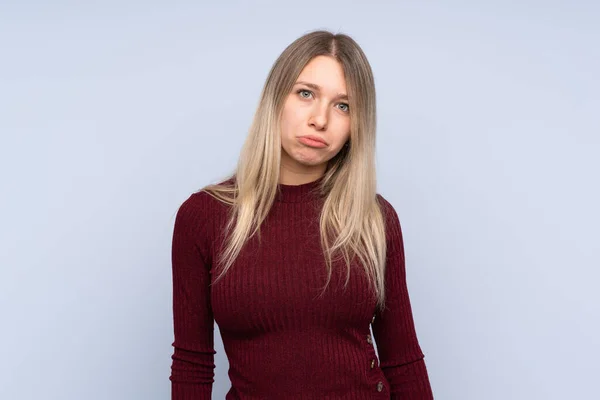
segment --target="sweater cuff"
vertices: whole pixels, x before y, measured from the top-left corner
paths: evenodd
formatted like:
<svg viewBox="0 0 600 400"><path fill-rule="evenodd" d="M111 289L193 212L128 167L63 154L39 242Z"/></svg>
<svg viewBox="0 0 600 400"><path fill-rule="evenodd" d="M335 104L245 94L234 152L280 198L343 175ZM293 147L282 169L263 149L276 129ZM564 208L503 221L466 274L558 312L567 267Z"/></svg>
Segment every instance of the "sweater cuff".
<svg viewBox="0 0 600 400"><path fill-rule="evenodd" d="M434 399L425 363L423 358L414 362L400 366L394 367L383 371L390 384L391 396L391 400L432 400Z"/></svg>
<svg viewBox="0 0 600 400"><path fill-rule="evenodd" d="M212 390L212 383L210 384L189 383L173 382L171 386L171 400L211 400Z"/></svg>

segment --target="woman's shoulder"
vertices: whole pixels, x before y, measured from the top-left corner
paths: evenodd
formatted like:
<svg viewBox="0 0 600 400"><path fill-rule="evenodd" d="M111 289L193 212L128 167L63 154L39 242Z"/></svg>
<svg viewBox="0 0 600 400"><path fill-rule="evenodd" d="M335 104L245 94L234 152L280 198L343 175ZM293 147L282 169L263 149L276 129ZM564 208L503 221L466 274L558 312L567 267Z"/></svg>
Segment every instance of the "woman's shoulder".
<svg viewBox="0 0 600 400"><path fill-rule="evenodd" d="M204 188L203 188L190 194L182 203L180 208L200 211L204 210L208 213L214 212L215 210L223 207L224 203L217 198L212 192L208 191Z"/></svg>
<svg viewBox="0 0 600 400"><path fill-rule="evenodd" d="M376 194L377 202L382 212L386 218L386 219L393 218L397 218L397 213L394 207L389 200L386 199L382 194L378 193Z"/></svg>
<svg viewBox="0 0 600 400"><path fill-rule="evenodd" d="M230 207L223 195L223 190L227 190L231 185L231 179L216 184L206 186L190 194L180 205L177 214L177 218L182 220L193 221L194 224L203 223L211 219L215 219L226 215Z"/></svg>
<svg viewBox="0 0 600 400"><path fill-rule="evenodd" d="M389 238L402 237L402 230L400 222L397 211L391 203L385 197L378 193L377 196L377 201L380 207L384 221L386 233Z"/></svg>

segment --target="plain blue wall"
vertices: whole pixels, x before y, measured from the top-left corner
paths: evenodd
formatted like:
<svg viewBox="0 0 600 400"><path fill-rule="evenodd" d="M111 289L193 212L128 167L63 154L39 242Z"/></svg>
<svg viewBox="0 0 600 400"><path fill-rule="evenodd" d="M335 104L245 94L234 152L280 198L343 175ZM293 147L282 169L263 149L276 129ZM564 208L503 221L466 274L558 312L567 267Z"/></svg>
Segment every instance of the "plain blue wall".
<svg viewBox="0 0 600 400"><path fill-rule="evenodd" d="M234 166L270 66L286 45L310 29L325 28L349 33L362 45L374 68L378 93L378 165L380 190L396 207L404 228L409 285L417 328L437 400L600 399L597 383L600 333L599 259L600 85L600 4L593 1L455 1L349 2L329 1L277 2L107 1L93 5L80 2L0 1L0 320L0 398L26 400L149 400L168 399L172 334L170 242L175 211L191 192L224 176ZM215 398L222 398L229 387L226 356L217 337Z"/></svg>

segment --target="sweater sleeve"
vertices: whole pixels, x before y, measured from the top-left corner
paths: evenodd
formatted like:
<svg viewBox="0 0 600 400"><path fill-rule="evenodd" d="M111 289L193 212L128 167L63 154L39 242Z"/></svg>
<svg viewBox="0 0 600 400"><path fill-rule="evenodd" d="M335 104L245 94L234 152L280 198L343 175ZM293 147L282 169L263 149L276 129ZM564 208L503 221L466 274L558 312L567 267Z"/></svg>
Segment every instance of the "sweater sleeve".
<svg viewBox="0 0 600 400"><path fill-rule="evenodd" d="M376 313L372 328L379 355L381 368L390 385L391 399L418 400L429 400L433 398L423 353L418 342L412 314L406 279L405 262L403 239L399 219L392 205L380 196L380 202L386 223L387 249L385 278L386 290L386 296L385 309Z"/></svg>
<svg viewBox="0 0 600 400"><path fill-rule="evenodd" d="M210 265L206 221L204 216L208 214L198 201L199 194L194 194L179 207L174 226L171 256L172 260L173 304L173 316L174 338L170 380L172 400L210 400L214 378L214 345L213 341L214 323L210 300Z"/></svg>

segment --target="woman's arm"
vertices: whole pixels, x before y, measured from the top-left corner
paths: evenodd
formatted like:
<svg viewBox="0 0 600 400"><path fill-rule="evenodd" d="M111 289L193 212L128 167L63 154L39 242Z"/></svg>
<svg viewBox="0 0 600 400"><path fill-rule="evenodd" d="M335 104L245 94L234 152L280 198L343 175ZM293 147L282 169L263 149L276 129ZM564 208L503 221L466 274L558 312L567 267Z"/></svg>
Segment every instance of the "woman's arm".
<svg viewBox="0 0 600 400"><path fill-rule="evenodd" d="M173 314L174 336L172 362L170 378L171 382L172 400L210 400L214 378L214 349L213 342L214 326L209 287L210 279L210 269L207 233L204 208L198 202L201 194L194 194L179 207L175 222L172 243Z"/></svg>
<svg viewBox="0 0 600 400"><path fill-rule="evenodd" d="M403 239L399 219L392 205L379 195L380 202L386 222L387 247L386 280L386 294L385 311L377 311L373 325L373 332L380 360L380 366L390 385L391 399L418 400L431 400L433 396L423 355L417 339L406 281L405 263Z"/></svg>

